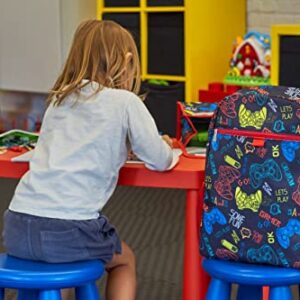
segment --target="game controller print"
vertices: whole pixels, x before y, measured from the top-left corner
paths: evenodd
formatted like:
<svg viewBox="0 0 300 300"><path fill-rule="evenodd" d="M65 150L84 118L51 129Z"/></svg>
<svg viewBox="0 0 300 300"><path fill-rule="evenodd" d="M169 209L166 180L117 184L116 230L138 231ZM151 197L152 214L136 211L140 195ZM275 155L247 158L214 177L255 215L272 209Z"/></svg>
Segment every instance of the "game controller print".
<svg viewBox="0 0 300 300"><path fill-rule="evenodd" d="M264 179L269 178L272 180L277 181L277 182L282 180L282 174L281 170L279 166L275 161L273 158L266 160L264 163L260 164L256 163L251 165L249 172L250 179L251 185L255 188L259 188L262 184Z"/></svg>
<svg viewBox="0 0 300 300"><path fill-rule="evenodd" d="M286 249L290 247L290 240L295 234L300 235L300 221L297 219L291 218L293 219L289 219L288 223L283 227L277 229L276 232L276 236L279 243L284 249Z"/></svg>
<svg viewBox="0 0 300 300"><path fill-rule="evenodd" d="M275 252L272 248L272 247L266 244L261 247L257 249L253 248L250 248L247 252L247 257L249 262L255 263L259 263L263 264L266 263L274 265L278 265L279 261L279 260Z"/></svg>
<svg viewBox="0 0 300 300"><path fill-rule="evenodd" d="M281 144L281 146L282 152L287 161L291 162L295 160L296 154L300 148L300 142L290 141L283 141Z"/></svg>
<svg viewBox="0 0 300 300"><path fill-rule="evenodd" d="M227 101L222 101L219 105L220 110L221 110L226 117L231 118L235 118L237 115L235 103L238 99L239 95L237 93L227 97Z"/></svg>
<svg viewBox="0 0 300 300"><path fill-rule="evenodd" d="M248 195L244 192L243 192L239 186L236 188L235 195L236 202L238 209L242 210L247 209L253 210L251 211L256 212L258 211L262 201L262 192L261 190L257 190L256 193L255 193Z"/></svg>
<svg viewBox="0 0 300 300"><path fill-rule="evenodd" d="M219 167L219 176L216 180L214 184L214 187L219 195L228 200L232 200L233 199L232 186L231 186L233 182L241 176L241 173L236 168L229 166L223 166L223 165Z"/></svg>
<svg viewBox="0 0 300 300"><path fill-rule="evenodd" d="M261 129L266 119L267 114L267 110L266 107L261 108L261 110L253 112L252 112L246 108L244 104L241 104L239 110L239 119L240 125L242 128L249 127L253 127L257 129Z"/></svg>
<svg viewBox="0 0 300 300"><path fill-rule="evenodd" d="M217 208L213 208L210 212L204 212L203 218L203 222L205 230L208 234L211 234L213 231L213 225L216 223L222 225L226 224L227 222L225 217L221 211Z"/></svg>
<svg viewBox="0 0 300 300"><path fill-rule="evenodd" d="M298 177L298 186L296 191L294 192L293 192L292 196L293 202L294 200L296 204L300 206L300 177Z"/></svg>

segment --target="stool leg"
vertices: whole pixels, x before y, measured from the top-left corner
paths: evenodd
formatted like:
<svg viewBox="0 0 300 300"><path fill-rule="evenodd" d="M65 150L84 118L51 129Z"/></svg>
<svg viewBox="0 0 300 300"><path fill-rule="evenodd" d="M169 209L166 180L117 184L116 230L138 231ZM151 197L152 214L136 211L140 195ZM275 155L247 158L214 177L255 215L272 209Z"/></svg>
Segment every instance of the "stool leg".
<svg viewBox="0 0 300 300"><path fill-rule="evenodd" d="M220 300L222 296L222 300L230 300L230 298L231 284L227 282L217 279L213 278L210 283L206 297L206 300Z"/></svg>
<svg viewBox="0 0 300 300"><path fill-rule="evenodd" d="M262 288L261 286L239 285L238 290L238 294L237 299L240 300L249 300L258 299L262 299Z"/></svg>
<svg viewBox="0 0 300 300"><path fill-rule="evenodd" d="M18 295L17 299L20 300L26 300L28 299L33 300L37 300L39 295L39 291L37 290L21 289L18 290Z"/></svg>
<svg viewBox="0 0 300 300"><path fill-rule="evenodd" d="M60 290L40 290L39 295L39 296L38 300L62 300Z"/></svg>
<svg viewBox="0 0 300 300"><path fill-rule="evenodd" d="M292 300L292 297L290 288L287 286L273 286L275 287L270 287L270 300Z"/></svg>
<svg viewBox="0 0 300 300"><path fill-rule="evenodd" d="M95 283L88 283L88 284L81 286L75 288L76 300L87 300L85 299L94 300L100 300L100 298L98 290Z"/></svg>
<svg viewBox="0 0 300 300"><path fill-rule="evenodd" d="M269 286L264 286L263 289L263 300L269 300Z"/></svg>

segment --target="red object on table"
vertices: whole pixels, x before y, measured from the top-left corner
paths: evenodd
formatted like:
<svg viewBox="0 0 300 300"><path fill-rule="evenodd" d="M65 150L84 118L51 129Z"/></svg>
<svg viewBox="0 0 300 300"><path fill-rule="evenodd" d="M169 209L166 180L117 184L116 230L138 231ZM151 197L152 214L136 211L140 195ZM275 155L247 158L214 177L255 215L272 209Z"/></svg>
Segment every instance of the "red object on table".
<svg viewBox="0 0 300 300"><path fill-rule="evenodd" d="M165 172L161 172L151 171L145 168L143 164L126 164L121 169L118 184L120 185L144 187L171 188L182 189L186 190L185 236L184 241L184 259L183 300L201 300L205 299L205 295L208 287L209 278L202 268L201 263L201 258L199 252L199 237L200 215L202 207L202 200L205 164L205 159L196 158L181 156L178 165L172 170ZM11 178L19 178L29 169L29 164L21 162L11 162L11 158L16 156L16 152L8 151L0 156L0 177Z"/></svg>
<svg viewBox="0 0 300 300"><path fill-rule="evenodd" d="M188 114L185 110L184 104L182 102L178 101L177 100L176 117L176 140L181 142L183 147L185 148L193 137L198 133L197 129L193 123L192 119L211 119L213 116L213 112L202 112L197 114L191 115L193 114ZM182 121L183 117L189 125L189 126L191 130L183 136L182 129ZM183 149L182 148L181 145L179 148Z"/></svg>

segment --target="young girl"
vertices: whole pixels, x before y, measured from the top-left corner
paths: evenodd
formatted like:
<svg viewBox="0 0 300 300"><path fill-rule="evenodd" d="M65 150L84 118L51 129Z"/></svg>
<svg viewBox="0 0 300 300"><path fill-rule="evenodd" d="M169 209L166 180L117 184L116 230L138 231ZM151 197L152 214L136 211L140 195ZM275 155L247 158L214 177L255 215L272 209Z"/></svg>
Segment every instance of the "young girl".
<svg viewBox="0 0 300 300"><path fill-rule="evenodd" d="M119 171L127 159L129 144L133 152L151 168L162 171L168 169L172 161L171 139L167 136L161 137L151 116L137 94L140 87L140 75L138 53L132 36L122 27L111 21L88 20L82 23L76 31L69 55L62 71L49 95L49 106L45 114L38 143L30 164L30 169L21 180L8 209L5 213L3 237L7 252L11 255L25 259L38 260L54 263L94 259L99 259L105 262L108 273L107 300L131 300L135 299L136 279L135 261L133 252L125 243L121 242L115 229L101 212L116 187Z"/></svg>

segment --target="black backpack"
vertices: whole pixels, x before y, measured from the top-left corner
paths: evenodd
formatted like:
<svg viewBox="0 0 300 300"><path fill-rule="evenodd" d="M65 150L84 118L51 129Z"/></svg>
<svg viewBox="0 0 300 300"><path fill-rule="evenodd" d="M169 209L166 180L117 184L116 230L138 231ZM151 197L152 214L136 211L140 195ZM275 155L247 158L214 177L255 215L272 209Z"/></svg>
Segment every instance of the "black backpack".
<svg viewBox="0 0 300 300"><path fill-rule="evenodd" d="M300 267L300 88L274 87L270 86L259 88L243 89L232 95L224 98L220 103L209 128L209 145L207 154L203 216L200 235L201 239L200 251L202 255L211 258L275 265L289 267Z"/></svg>

